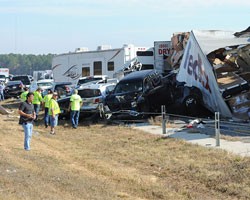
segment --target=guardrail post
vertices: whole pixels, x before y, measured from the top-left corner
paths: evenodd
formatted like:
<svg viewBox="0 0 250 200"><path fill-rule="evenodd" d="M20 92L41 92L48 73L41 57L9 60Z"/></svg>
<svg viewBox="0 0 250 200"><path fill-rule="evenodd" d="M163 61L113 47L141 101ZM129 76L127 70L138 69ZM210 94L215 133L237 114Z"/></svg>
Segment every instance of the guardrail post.
<svg viewBox="0 0 250 200"><path fill-rule="evenodd" d="M166 114L165 105L163 105L161 106L162 120L162 134L166 134Z"/></svg>
<svg viewBox="0 0 250 200"><path fill-rule="evenodd" d="M220 146L220 118L219 120L220 115L219 112L215 112L215 130L216 142L216 146Z"/></svg>

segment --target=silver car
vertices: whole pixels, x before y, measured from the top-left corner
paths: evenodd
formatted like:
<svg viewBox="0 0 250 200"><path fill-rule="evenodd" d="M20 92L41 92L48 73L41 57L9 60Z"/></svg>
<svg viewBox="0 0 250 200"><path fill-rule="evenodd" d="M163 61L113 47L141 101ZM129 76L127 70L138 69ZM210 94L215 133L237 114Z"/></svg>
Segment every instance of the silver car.
<svg viewBox="0 0 250 200"><path fill-rule="evenodd" d="M107 95L111 93L111 92L115 87L116 83L106 83L102 84L94 84L83 87L82 88L78 90L78 94L82 97L83 102L83 106L81 108L81 113L88 114L100 113L100 109L103 104L104 104L105 98Z"/></svg>

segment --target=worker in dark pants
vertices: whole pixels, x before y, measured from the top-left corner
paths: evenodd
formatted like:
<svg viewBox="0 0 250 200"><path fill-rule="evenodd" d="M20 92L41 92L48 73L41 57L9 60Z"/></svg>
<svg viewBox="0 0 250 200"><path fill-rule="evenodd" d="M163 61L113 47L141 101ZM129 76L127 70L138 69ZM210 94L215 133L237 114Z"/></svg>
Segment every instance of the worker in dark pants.
<svg viewBox="0 0 250 200"><path fill-rule="evenodd" d="M40 107L43 102L43 97L42 99L41 90L42 92L41 88L38 88L34 93L34 98L32 102L32 103L34 106L34 107L36 114L36 119L34 121L36 122L38 120L39 110L40 112Z"/></svg>
<svg viewBox="0 0 250 200"><path fill-rule="evenodd" d="M51 99L53 95L53 93L51 89L48 89L48 94L44 96L46 97L43 98L44 112L44 123L46 128L48 127L49 123L49 104Z"/></svg>

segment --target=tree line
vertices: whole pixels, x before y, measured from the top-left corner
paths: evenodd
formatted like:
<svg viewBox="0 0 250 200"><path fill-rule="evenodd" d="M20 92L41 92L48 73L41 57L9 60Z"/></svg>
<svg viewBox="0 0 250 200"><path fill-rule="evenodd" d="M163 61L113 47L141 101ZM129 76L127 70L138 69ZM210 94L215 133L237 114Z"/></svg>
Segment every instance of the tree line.
<svg viewBox="0 0 250 200"><path fill-rule="evenodd" d="M56 54L39 55L27 54L29 55L23 54L16 54L10 53L12 54L0 54L0 68L9 68L10 72L10 74L19 75L33 75L33 71L45 70L49 70L51 69L52 59L55 55Z"/></svg>

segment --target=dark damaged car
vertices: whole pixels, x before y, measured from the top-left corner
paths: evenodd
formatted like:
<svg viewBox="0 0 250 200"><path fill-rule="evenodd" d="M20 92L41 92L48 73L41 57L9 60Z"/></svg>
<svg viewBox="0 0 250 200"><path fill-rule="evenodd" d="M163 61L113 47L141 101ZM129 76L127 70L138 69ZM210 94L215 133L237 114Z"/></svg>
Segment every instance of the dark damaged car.
<svg viewBox="0 0 250 200"><path fill-rule="evenodd" d="M112 113L112 116L117 116L129 114L130 115L143 116L147 117L153 114L160 114L162 105L165 105L167 113L171 113L197 116L200 107L202 107L203 102L202 95L200 91L197 87L188 87L183 83L176 81L176 73L172 72L166 76L162 76L161 74L154 70L143 70L139 71L133 72L125 76L116 86L114 90L111 94L106 97L105 101L106 105L105 104L106 112Z"/></svg>
<svg viewBox="0 0 250 200"><path fill-rule="evenodd" d="M19 98L22 92L23 92L23 88L24 86L22 82L23 81L18 80L16 81L9 81L6 85L5 89L4 90L4 94L5 98Z"/></svg>

